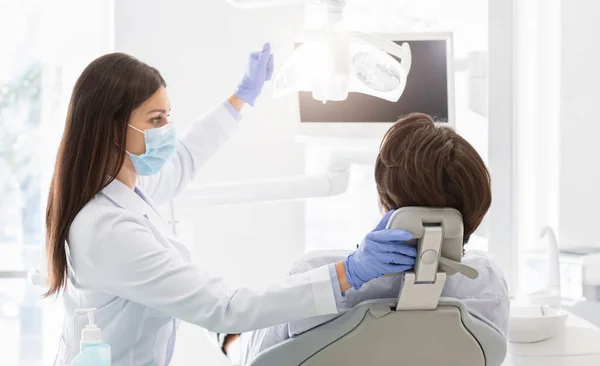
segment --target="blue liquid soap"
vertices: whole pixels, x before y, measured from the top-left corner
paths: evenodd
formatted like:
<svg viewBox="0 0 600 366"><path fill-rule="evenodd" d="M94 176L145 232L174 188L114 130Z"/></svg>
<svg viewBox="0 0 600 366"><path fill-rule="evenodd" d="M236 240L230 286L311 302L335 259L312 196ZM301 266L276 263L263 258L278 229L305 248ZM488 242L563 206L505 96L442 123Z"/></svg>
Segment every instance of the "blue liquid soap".
<svg viewBox="0 0 600 366"><path fill-rule="evenodd" d="M74 366L111 366L111 349L109 345L105 343L98 344L81 345L80 353L74 360L72 364Z"/></svg>

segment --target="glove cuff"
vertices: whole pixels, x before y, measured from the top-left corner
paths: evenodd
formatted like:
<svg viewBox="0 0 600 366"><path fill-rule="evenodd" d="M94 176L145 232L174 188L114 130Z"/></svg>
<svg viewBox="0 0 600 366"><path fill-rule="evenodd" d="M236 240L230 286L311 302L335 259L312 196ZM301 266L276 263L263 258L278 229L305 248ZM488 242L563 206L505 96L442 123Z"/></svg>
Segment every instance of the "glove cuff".
<svg viewBox="0 0 600 366"><path fill-rule="evenodd" d="M255 105L255 98L252 98L247 95L248 94L243 91L239 90L234 93L234 95L237 97L243 100L244 102L252 107L256 106Z"/></svg>
<svg viewBox="0 0 600 366"><path fill-rule="evenodd" d="M262 90L257 90L253 88L249 88L243 81L238 85L236 92L233 94L251 106L254 107L257 98L261 94Z"/></svg>
<svg viewBox="0 0 600 366"><path fill-rule="evenodd" d="M361 281L358 277L353 275L354 271L355 273L355 268L354 264L353 257L355 253L351 253L353 254L348 255L344 261L344 263L346 274L346 279L349 284L356 290L359 290L362 286L364 282L365 281Z"/></svg>

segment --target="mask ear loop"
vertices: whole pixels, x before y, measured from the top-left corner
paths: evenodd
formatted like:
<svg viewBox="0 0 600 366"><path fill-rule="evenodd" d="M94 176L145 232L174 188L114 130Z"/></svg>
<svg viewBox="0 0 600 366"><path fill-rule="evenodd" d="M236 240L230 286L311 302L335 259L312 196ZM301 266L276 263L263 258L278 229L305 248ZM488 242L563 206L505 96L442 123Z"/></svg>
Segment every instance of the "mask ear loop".
<svg viewBox="0 0 600 366"><path fill-rule="evenodd" d="M133 126L129 124L126 126L130 127L139 132L145 134L144 131L140 130ZM120 144L113 140L113 142L117 147L121 148ZM126 149L125 147L125 152L130 155L131 155Z"/></svg>
<svg viewBox="0 0 600 366"><path fill-rule="evenodd" d="M130 124L127 125L127 126L143 134L144 135L146 135L145 131L139 129ZM125 152L130 155L134 155L130 153L129 153L126 149Z"/></svg>
<svg viewBox="0 0 600 366"><path fill-rule="evenodd" d="M130 124L128 124L128 128L129 127L143 134L145 134L145 131L143 131L137 128Z"/></svg>

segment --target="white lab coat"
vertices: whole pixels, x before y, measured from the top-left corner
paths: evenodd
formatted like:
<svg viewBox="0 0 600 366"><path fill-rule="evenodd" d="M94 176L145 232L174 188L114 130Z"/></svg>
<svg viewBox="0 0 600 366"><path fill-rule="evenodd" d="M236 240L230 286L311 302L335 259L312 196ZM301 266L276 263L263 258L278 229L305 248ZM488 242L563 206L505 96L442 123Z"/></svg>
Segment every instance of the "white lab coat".
<svg viewBox="0 0 600 366"><path fill-rule="evenodd" d="M222 144L235 131L238 120L223 104L195 123L180 141L176 155L160 174L141 181L135 192L116 180L95 196L79 213L72 224L68 239L69 274L64 297L65 320L55 365L69 365L78 353L81 330L87 323L86 315L74 315L75 308L97 308L95 319L102 332L104 341L112 347L113 366L136 365L168 365L172 354L179 319L215 331L226 333L237 333L319 315L335 313L337 309L330 273L326 266L292 277L285 277L262 289L243 288L231 289L220 279L209 275L190 261L190 252L171 232L169 227L158 215L155 208L157 204L168 202L190 182L198 169Z"/></svg>

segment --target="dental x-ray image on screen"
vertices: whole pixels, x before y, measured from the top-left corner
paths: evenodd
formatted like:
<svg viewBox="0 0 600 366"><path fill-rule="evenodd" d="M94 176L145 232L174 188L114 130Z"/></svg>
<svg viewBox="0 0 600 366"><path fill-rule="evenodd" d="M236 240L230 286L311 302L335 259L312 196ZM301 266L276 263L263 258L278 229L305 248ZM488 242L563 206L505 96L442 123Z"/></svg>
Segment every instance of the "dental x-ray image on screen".
<svg viewBox="0 0 600 366"><path fill-rule="evenodd" d="M300 119L302 123L337 123L368 122L379 123L394 122L404 115L416 112L426 113L442 123L451 119L449 108L448 49L449 45L445 39L416 40L408 41L392 39L395 43L400 44L406 42L410 45L412 56L412 65L408 75L405 89L398 102L391 102L365 94L357 93L350 93L345 101L329 101L325 104L313 98L311 92L299 92Z"/></svg>

